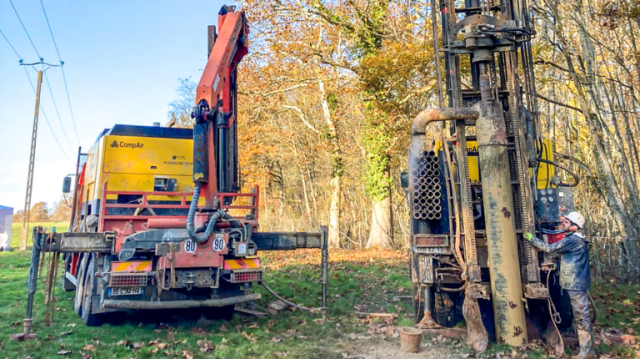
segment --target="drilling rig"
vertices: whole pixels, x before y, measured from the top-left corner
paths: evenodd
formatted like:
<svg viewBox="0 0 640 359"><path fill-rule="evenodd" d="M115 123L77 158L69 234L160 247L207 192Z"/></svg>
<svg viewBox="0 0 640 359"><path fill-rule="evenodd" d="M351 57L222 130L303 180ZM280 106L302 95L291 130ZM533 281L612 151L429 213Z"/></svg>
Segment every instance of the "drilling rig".
<svg viewBox="0 0 640 359"><path fill-rule="evenodd" d="M439 92L439 107L425 110L414 119L411 130L412 144L409 153L409 168L402 183L409 191L412 249L410 263L416 319L421 327L452 326L463 316L466 322L469 338L475 349L484 350L490 338L514 346L521 346L546 332L548 343L558 348L563 347L557 324L571 322L571 311L556 311L554 304L567 299L556 285L549 285L556 266L554 259L540 252L523 239L523 232L536 233L550 243L563 237L556 229L562 215L573 210L572 190L580 179L565 166L558 163L560 158L569 158L556 152L553 141L542 138L532 57L531 40L535 32L527 0L432 0L432 20ZM560 179L558 168L573 178L568 184ZM443 58L444 72L439 69Z"/></svg>
<svg viewBox="0 0 640 359"><path fill-rule="evenodd" d="M76 291L74 309L88 326L101 325L107 315L133 310L190 309L228 319L233 315L235 305L260 300L262 296L251 287L263 282L264 269L258 255L261 250L293 250L299 248L322 248L323 309L326 305L328 259L326 226L317 232L259 232L259 187L254 185L248 193L242 193L238 166L237 117L237 66L248 51L248 28L245 14L231 6L223 6L218 15L218 32L215 26L209 26L208 61L198 85L192 118L196 121L193 129L152 126L117 125L102 131L88 153L78 153L75 187L71 191L71 178L65 178L63 192L73 192L73 206L69 233L46 232L43 228L34 228L32 258L28 286L27 316L24 322L24 333L15 337L21 339L30 338L31 317L41 255L49 258L45 289L46 320L51 320L54 312L52 291L55 283L60 254L64 254L63 289Z"/></svg>

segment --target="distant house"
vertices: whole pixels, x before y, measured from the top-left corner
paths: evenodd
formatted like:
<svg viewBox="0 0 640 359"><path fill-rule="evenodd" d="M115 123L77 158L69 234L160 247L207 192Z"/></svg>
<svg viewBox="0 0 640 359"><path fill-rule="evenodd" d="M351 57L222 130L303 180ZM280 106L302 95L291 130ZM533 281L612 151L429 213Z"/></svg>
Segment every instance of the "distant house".
<svg viewBox="0 0 640 359"><path fill-rule="evenodd" d="M13 208L0 205L0 251L10 250L10 245L12 224Z"/></svg>

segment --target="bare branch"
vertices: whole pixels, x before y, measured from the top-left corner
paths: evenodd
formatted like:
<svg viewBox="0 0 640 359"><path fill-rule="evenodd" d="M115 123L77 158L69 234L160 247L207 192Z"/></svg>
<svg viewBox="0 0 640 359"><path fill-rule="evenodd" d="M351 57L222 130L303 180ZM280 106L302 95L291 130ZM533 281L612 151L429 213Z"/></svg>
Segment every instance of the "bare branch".
<svg viewBox="0 0 640 359"><path fill-rule="evenodd" d="M319 134L320 132L307 121L306 117L302 111L296 106L284 105L282 105L282 107L294 110L303 123L309 128L314 131L314 132Z"/></svg>

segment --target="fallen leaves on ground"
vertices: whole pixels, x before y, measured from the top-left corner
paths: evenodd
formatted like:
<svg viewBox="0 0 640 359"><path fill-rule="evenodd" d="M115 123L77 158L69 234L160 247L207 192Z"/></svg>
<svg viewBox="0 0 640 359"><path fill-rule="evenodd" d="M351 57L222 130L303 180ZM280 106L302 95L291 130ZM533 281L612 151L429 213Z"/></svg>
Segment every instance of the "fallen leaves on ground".
<svg viewBox="0 0 640 359"><path fill-rule="evenodd" d="M389 261L396 260L404 261L408 260L408 255L406 251L374 247L376 248L360 249L356 251L345 249L331 249L330 262L334 264L341 262L357 262L365 264L372 263L379 260ZM295 251L269 252L260 254L267 263L269 269L274 270L289 266L312 265L317 265L321 263L321 252L315 249L300 249Z"/></svg>
<svg viewBox="0 0 640 359"><path fill-rule="evenodd" d="M129 347L131 346L131 342L127 340L121 340L119 341L114 345L119 346L123 345Z"/></svg>
<svg viewBox="0 0 640 359"><path fill-rule="evenodd" d="M82 348L82 350L94 352L96 351L96 347L94 345L90 344L87 345Z"/></svg>
<svg viewBox="0 0 640 359"><path fill-rule="evenodd" d="M250 335L245 332L242 332L242 335L248 340L255 343L257 340L254 336L253 338L253 334Z"/></svg>
<svg viewBox="0 0 640 359"><path fill-rule="evenodd" d="M202 340L198 340L197 342L197 345L200 351L203 352L207 352L211 351L216 348L215 347L211 341L206 339Z"/></svg>

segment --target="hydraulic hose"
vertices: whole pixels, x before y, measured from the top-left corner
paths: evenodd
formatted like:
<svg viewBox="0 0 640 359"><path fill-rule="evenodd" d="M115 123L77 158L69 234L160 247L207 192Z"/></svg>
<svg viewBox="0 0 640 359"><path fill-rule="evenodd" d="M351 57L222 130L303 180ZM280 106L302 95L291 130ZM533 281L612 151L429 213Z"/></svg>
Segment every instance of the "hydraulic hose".
<svg viewBox="0 0 640 359"><path fill-rule="evenodd" d="M550 164L559 168L562 169L568 173L574 178L574 182L572 183L566 184L568 183L562 183L557 186L566 187L576 187L580 182L580 178L578 175L567 168L561 165L556 162L548 160L541 158L537 158L536 160L543 163Z"/></svg>
<svg viewBox="0 0 640 359"><path fill-rule="evenodd" d="M201 243L205 241L210 237L213 232L216 222L227 213L221 210L216 211L209 220L208 224L204 233L196 233L194 223L195 215L199 198L201 187L201 183L196 183L189 210L187 218L187 231L190 238L197 243Z"/></svg>

